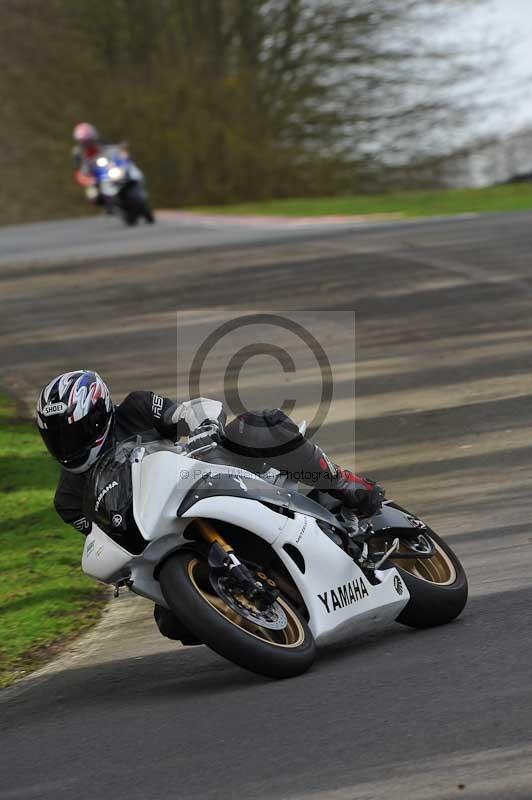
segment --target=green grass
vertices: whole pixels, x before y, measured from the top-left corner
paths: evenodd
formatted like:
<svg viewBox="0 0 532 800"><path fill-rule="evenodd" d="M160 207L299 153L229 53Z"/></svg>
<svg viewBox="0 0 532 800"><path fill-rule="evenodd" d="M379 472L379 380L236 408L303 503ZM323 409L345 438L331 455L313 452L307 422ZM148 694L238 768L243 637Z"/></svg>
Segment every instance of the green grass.
<svg viewBox="0 0 532 800"><path fill-rule="evenodd" d="M365 195L322 198L310 198L273 200L222 206L194 208L193 211L226 214L300 216L361 215L398 214L405 217L413 217L458 214L470 212L491 212L532 210L532 184L513 184L479 189L412 191L373 195Z"/></svg>
<svg viewBox="0 0 532 800"><path fill-rule="evenodd" d="M53 498L59 469L46 451L34 424L17 419L14 405L0 395L0 687L5 686L52 655L64 641L86 628L97 619L105 597L101 587L82 574L80 566L83 537L60 520L53 507Z"/></svg>

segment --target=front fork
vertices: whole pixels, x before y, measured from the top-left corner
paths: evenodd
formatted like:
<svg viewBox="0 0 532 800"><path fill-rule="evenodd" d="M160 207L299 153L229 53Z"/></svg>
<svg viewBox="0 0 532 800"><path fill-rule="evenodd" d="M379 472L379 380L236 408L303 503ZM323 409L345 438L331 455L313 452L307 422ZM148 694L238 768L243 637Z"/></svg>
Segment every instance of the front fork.
<svg viewBox="0 0 532 800"><path fill-rule="evenodd" d="M209 521L202 519L196 519L196 524L202 537L210 546L208 557L208 563L214 573L223 574L227 576L228 583L234 591L241 591L248 599L253 601L260 607L270 606L277 598L279 594L275 583L264 573L259 571L254 575L247 565L242 563L236 555L232 547Z"/></svg>

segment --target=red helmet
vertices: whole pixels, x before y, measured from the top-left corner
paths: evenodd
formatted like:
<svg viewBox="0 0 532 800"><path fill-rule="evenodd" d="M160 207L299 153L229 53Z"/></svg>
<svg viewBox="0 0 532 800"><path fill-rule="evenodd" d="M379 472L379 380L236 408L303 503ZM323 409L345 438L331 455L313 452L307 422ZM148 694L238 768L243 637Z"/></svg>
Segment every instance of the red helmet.
<svg viewBox="0 0 532 800"><path fill-rule="evenodd" d="M85 144L97 141L99 137L99 134L97 130L92 124L85 122L81 122L76 125L73 130L73 137L75 141L81 144Z"/></svg>

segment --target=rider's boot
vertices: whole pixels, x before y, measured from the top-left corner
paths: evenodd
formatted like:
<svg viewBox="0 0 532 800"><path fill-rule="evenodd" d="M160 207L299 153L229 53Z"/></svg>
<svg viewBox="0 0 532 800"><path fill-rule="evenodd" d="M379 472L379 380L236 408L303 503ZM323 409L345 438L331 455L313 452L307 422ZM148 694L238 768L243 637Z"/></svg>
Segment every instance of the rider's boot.
<svg viewBox="0 0 532 800"><path fill-rule="evenodd" d="M330 477L327 485L327 477L320 479L320 488L336 499L340 500L344 507L363 517L370 516L380 509L384 495L383 489L371 478L356 474L331 463L322 451L314 445L320 453L320 465L331 464L332 469L329 470ZM349 519L345 522L349 524Z"/></svg>

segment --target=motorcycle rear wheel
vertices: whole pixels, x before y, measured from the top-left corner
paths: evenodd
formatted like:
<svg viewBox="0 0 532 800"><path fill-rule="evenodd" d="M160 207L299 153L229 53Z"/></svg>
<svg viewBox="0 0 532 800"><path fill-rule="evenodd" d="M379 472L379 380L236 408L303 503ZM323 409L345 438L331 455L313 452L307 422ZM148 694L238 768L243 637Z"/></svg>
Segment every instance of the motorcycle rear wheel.
<svg viewBox="0 0 532 800"><path fill-rule="evenodd" d="M282 596L277 601L287 620L286 628L279 630L263 627L240 615L215 593L209 579L209 566L197 552L182 550L172 555L162 566L159 575L162 592L166 602L195 636L225 658L253 672L272 678L284 678L293 677L306 671L314 661L316 654L315 642L307 624Z"/></svg>
<svg viewBox="0 0 532 800"><path fill-rule="evenodd" d="M386 565L396 567L410 594L410 600L396 620L402 624L419 629L433 627L449 623L459 615L466 605L468 594L467 577L460 561L449 545L431 529L425 529L422 534L433 542L435 554L429 559L389 559Z"/></svg>

